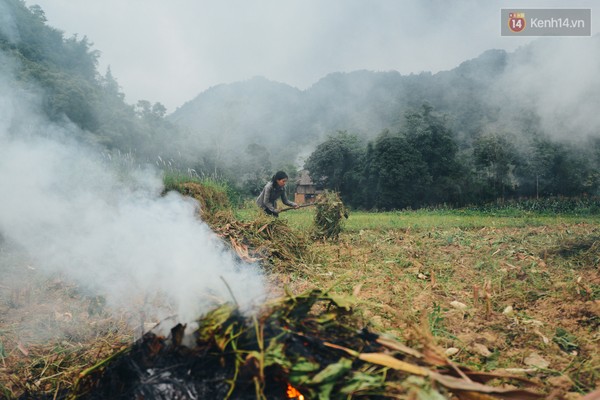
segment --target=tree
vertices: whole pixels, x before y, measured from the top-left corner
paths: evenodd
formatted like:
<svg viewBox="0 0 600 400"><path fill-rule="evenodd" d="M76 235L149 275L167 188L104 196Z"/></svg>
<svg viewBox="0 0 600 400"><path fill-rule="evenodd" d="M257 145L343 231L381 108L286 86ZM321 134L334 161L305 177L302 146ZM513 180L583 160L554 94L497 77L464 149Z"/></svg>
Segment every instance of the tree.
<svg viewBox="0 0 600 400"><path fill-rule="evenodd" d="M357 206L367 209L372 209L376 206L377 194L377 181L379 176L375 156L374 142L368 142L361 173L359 180L359 185L360 189L355 197L355 202Z"/></svg>
<svg viewBox="0 0 600 400"><path fill-rule="evenodd" d="M515 166L517 158L517 152L515 147L506 137L506 135L494 134L482 135L474 141L473 152L474 164L477 170L478 177L483 184L483 191L482 195L484 199L499 198L504 200L506 195L514 189L515 183L512 172Z"/></svg>
<svg viewBox="0 0 600 400"><path fill-rule="evenodd" d="M40 21L43 23L47 23L47 19L43 10L39 5L36 4L31 6L30 5L29 9L34 17L35 17Z"/></svg>
<svg viewBox="0 0 600 400"><path fill-rule="evenodd" d="M105 76L100 78L100 84L103 89L108 96L114 97L123 100L125 96L121 91L121 88L117 81L113 75L110 66L107 69Z"/></svg>
<svg viewBox="0 0 600 400"><path fill-rule="evenodd" d="M368 179L373 182L375 191L374 206L380 209L400 209L408 207L416 207L421 206L428 186L431 182L431 177L427 170L427 165L422 159L421 155L411 144L404 134L393 134L385 131L376 139L372 152L372 158L366 162L371 164L370 169L371 173Z"/></svg>
<svg viewBox="0 0 600 400"><path fill-rule="evenodd" d="M339 131L334 135L329 136L327 140L319 145L305 162L305 167L309 172L311 179L319 186L337 191L339 191L344 199L350 201L356 193L358 176L360 163L364 153L363 146L356 135L349 134L345 131Z"/></svg>
<svg viewBox="0 0 600 400"><path fill-rule="evenodd" d="M523 166L522 170L518 170L522 184L521 192L527 196L534 196L538 199L540 195L547 195L552 191L551 187L553 178L550 173L551 167L556 150L555 146L551 141L546 138L541 137L537 137L532 141L527 159L527 161Z"/></svg>
<svg viewBox="0 0 600 400"><path fill-rule="evenodd" d="M459 177L462 169L457 158L458 146L452 132L447 126L443 118L434 114L433 109L430 105L424 103L420 112L410 112L406 114L406 137L411 147L420 153L422 161L427 165L427 172L430 182L423 200L429 204L437 204L449 201L456 202L460 192Z"/></svg>
<svg viewBox="0 0 600 400"><path fill-rule="evenodd" d="M544 165L545 169L542 173L545 178L542 195L551 195L576 196L587 192L586 183L588 177L592 174L591 169L590 161L582 150L578 149L574 145L555 143L548 143L542 149L546 152L539 154L544 156L546 160Z"/></svg>

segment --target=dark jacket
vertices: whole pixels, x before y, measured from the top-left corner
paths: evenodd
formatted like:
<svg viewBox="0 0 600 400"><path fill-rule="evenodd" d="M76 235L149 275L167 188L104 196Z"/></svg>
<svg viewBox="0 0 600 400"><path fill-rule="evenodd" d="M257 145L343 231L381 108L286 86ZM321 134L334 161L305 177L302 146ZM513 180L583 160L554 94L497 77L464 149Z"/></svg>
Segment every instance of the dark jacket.
<svg viewBox="0 0 600 400"><path fill-rule="evenodd" d="M286 195L285 191L285 187L280 187L276 184L270 181L265 186L261 192L256 200L256 204L263 209L267 209L276 214L277 205L276 204L278 198L281 198L282 202L286 205L291 207L295 207L296 203L289 201Z"/></svg>

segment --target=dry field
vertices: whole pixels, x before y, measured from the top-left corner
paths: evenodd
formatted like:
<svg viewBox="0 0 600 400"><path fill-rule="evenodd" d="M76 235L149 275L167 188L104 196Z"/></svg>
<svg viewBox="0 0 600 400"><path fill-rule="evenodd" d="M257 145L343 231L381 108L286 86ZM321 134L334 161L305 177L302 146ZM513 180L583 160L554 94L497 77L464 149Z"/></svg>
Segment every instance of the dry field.
<svg viewBox="0 0 600 400"><path fill-rule="evenodd" d="M465 215L449 212L372 213L352 214L338 243L313 243L311 254L290 273L279 275L280 281L289 285L295 291L316 287L354 295L357 300L355 309L365 324L375 330L392 332L410 342L418 342L414 332L430 331L438 345L454 361L478 370L502 370L539 380L550 398L576 398L600 386L600 252L600 226L597 219L574 217L517 215L497 216L473 213ZM306 220L299 215L288 215L290 225L306 227Z"/></svg>
<svg viewBox="0 0 600 400"><path fill-rule="evenodd" d="M426 337L455 363L480 371L493 371L522 376L537 382L548 399L575 399L600 387L600 217L543 216L520 213L509 215L450 212L423 212L352 213L338 241L308 241L308 248L293 260L277 260L265 266L273 294L283 293L285 288L293 293L322 289L354 298L353 312L358 329L366 326L374 331L390 333L413 348L419 348ZM46 398L57 398L71 387L81 372L129 345L140 333L137 316L106 310L100 298L84 295L64 277L40 275L32 264L20 262L3 264L3 278L0 284L0 398L17 398L26 390L48 393ZM282 218L301 238L309 237L312 210L306 209L286 213ZM253 218L253 212L241 211L238 216L247 221ZM10 261L10 254L2 258Z"/></svg>

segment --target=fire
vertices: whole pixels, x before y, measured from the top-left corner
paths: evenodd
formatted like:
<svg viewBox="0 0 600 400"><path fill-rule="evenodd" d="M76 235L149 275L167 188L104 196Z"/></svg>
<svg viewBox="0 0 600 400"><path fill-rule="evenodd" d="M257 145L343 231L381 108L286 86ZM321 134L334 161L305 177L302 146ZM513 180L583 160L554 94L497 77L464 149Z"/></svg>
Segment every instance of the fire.
<svg viewBox="0 0 600 400"><path fill-rule="evenodd" d="M289 399L303 400L305 399L303 395L295 388L290 384L288 382L287 392L286 392Z"/></svg>

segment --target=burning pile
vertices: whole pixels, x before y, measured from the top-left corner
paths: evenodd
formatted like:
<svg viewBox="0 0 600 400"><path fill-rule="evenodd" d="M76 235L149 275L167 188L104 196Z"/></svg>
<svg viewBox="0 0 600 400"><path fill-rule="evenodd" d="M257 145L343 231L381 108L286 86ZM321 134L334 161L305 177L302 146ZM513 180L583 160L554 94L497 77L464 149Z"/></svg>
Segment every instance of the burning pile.
<svg viewBox="0 0 600 400"><path fill-rule="evenodd" d="M529 390L483 384L495 378L510 379L515 383L531 384L525 379L467 370L452 363L430 343L423 343L420 351L363 329L359 331L351 328L350 302L333 294L315 290L299 296L288 296L270 304L261 312L251 317L244 316L236 307L226 303L198 320L198 327L192 334L193 342L186 346L183 339L185 326L178 325L172 329L170 337L166 338L149 333L131 347L81 373L70 398L87 399L280 399L290 398L323 399L372 398L405 398L410 395L431 398L443 398L451 393L459 399L535 399L543 396Z"/></svg>

